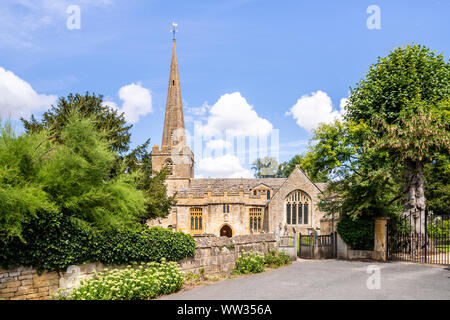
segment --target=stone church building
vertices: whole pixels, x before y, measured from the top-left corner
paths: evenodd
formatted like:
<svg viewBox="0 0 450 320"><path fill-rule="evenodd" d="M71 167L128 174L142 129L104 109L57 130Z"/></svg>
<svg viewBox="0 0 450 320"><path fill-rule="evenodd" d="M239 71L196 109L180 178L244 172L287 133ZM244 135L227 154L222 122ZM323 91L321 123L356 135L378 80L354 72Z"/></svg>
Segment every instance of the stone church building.
<svg viewBox="0 0 450 320"><path fill-rule="evenodd" d="M306 234L320 231L321 220L325 216L318 208L319 195L325 186L323 183L314 183L298 166L288 178L216 178L200 179L194 178L194 155L185 141L185 129L176 50L176 42L174 38L162 141L161 147L154 145L152 151L152 169L159 172L165 165L172 171L166 182L169 196L175 194L176 203L167 218L151 220L147 224L168 227L194 235L201 234L211 234L219 236L230 236L260 233L274 233L278 236L296 231Z"/></svg>

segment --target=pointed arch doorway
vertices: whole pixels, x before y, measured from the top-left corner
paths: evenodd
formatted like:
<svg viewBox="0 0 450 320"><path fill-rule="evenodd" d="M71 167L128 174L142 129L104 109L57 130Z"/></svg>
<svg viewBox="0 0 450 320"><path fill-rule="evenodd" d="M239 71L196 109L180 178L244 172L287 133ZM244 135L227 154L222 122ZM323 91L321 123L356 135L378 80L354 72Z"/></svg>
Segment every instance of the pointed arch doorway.
<svg viewBox="0 0 450 320"><path fill-rule="evenodd" d="M229 225L225 224L225 226L224 224L220 230L220 236L225 236L231 238L232 236L232 229Z"/></svg>

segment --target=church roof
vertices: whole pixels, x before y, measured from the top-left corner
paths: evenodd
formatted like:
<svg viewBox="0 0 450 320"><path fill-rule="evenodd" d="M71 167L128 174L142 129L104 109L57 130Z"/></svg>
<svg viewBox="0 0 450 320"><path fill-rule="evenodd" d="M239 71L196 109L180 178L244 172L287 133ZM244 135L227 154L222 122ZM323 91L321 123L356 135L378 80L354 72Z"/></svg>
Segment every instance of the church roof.
<svg viewBox="0 0 450 320"><path fill-rule="evenodd" d="M274 190L278 190L286 180L286 178L201 178L197 179L191 179L188 188L178 190L178 194L181 195L185 193L202 193L210 191L213 193L223 193L225 190L229 193L238 193L243 188L244 193L250 193L252 189L262 184L266 185Z"/></svg>

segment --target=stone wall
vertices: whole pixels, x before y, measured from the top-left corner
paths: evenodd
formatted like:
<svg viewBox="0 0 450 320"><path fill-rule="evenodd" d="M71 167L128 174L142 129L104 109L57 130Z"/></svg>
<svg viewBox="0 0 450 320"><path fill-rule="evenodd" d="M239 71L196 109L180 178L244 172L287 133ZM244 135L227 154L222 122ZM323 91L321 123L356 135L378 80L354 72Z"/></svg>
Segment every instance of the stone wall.
<svg viewBox="0 0 450 320"><path fill-rule="evenodd" d="M45 272L39 275L36 270L30 267L21 267L10 270L4 270L0 269L0 299L15 300L48 299L61 288L69 290L78 286L81 280L93 277L94 271L99 272L104 271L105 267L102 263L87 263L82 265L73 265L68 267L66 271L62 272L55 271ZM269 250L277 248L277 243L274 234L260 234L258 235L250 235L236 236L231 238L207 236L201 237L195 237L197 245L194 257L186 258L178 262L182 271L196 273L203 272L206 274L225 274L229 273L233 270L235 261L241 252L255 251L263 253L267 253ZM123 268L126 266L108 266L108 269Z"/></svg>
<svg viewBox="0 0 450 320"><path fill-rule="evenodd" d="M35 270L30 267L20 267L12 270L4 270L0 269L0 299L20 300L39 299L45 299L57 291L59 284L59 277L58 272L45 272L40 275Z"/></svg>
<svg viewBox="0 0 450 320"><path fill-rule="evenodd" d="M356 260L370 260L387 261L387 231L386 226L388 218L380 218L375 218L374 235L374 250L355 250L345 243L342 239L338 233L337 237L337 259Z"/></svg>
<svg viewBox="0 0 450 320"><path fill-rule="evenodd" d="M274 234L260 234L256 235L243 235L230 238L224 237L196 237L197 247L194 257L186 258L180 261L180 266L183 271L196 273L203 269L206 274L226 274L231 272L234 266L234 262L241 252L258 251L256 252L266 253L272 249L277 248L277 243Z"/></svg>

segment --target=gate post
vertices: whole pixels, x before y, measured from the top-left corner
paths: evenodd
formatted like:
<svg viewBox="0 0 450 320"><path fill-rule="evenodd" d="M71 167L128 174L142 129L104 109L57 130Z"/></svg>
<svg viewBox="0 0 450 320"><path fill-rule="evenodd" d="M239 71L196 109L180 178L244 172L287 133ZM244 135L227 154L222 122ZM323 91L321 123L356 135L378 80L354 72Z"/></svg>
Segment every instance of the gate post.
<svg viewBox="0 0 450 320"><path fill-rule="evenodd" d="M387 217L382 217L378 218L375 218L374 239L374 244L373 259L376 260L387 261L387 247L388 245L387 240L388 237L387 232L387 221L390 219Z"/></svg>

